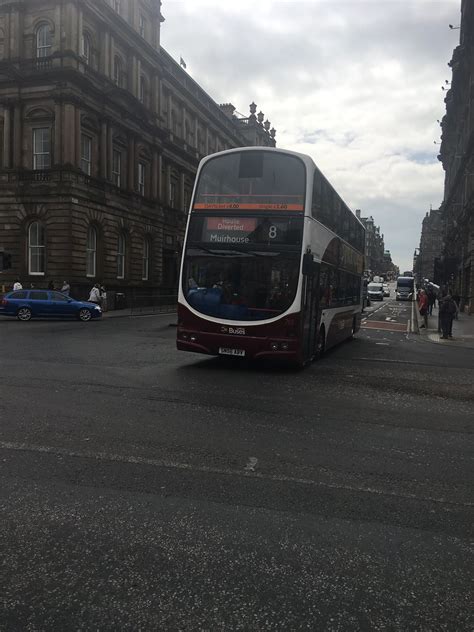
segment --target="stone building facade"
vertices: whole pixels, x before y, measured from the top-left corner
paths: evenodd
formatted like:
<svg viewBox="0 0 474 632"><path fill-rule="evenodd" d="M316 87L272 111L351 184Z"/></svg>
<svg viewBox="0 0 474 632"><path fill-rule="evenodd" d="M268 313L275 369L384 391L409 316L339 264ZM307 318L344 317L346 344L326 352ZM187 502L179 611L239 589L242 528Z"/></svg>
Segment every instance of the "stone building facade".
<svg viewBox="0 0 474 632"><path fill-rule="evenodd" d="M455 49L449 64L452 68L452 82L445 99L446 113L442 121L442 139L439 158L445 171L445 183L444 198L442 206L444 248L440 252L439 271L440 281L462 297L460 304L474 314L474 4L469 0L461 0L460 44Z"/></svg>
<svg viewBox="0 0 474 632"><path fill-rule="evenodd" d="M443 248L444 228L442 214L439 209L430 209L423 220L420 242L420 246L415 257L414 272L419 283L426 279L437 284L443 281L439 278L438 265L438 261Z"/></svg>
<svg viewBox="0 0 474 632"><path fill-rule="evenodd" d="M0 284L9 287L17 278L27 285L43 286L68 280L77 296L84 296L94 282L103 282L114 297L116 291L133 298L171 293L176 291L178 261L189 201L199 160L207 154L229 148L253 144L275 146L275 132L252 103L249 117L236 116L232 104L218 105L160 46L160 31L162 23L161 0L0 0L0 249L9 254L13 267L0 275Z"/></svg>
<svg viewBox="0 0 474 632"><path fill-rule="evenodd" d="M392 277L398 269L392 262L390 251L385 249L384 235L380 231L380 227L375 225L374 217L362 217L360 209L356 209L356 214L366 229L365 256L365 267L367 276L371 277L376 276Z"/></svg>

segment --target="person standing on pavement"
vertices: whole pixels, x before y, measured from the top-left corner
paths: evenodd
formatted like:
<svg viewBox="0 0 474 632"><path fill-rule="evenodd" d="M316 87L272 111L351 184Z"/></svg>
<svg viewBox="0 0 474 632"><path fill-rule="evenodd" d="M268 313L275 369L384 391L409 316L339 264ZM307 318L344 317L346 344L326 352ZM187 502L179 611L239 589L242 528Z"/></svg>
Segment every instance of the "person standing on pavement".
<svg viewBox="0 0 474 632"><path fill-rule="evenodd" d="M61 293L66 294L64 295L69 296L70 294L70 283L69 285L68 281L64 281L61 289Z"/></svg>
<svg viewBox="0 0 474 632"><path fill-rule="evenodd" d="M104 312L108 311L107 310L107 294L106 289L104 285L100 285L100 293L102 310Z"/></svg>
<svg viewBox="0 0 474 632"><path fill-rule="evenodd" d="M101 295L100 288L99 284L96 283L91 290L90 293L89 297L88 302L94 303L97 305L101 305Z"/></svg>
<svg viewBox="0 0 474 632"><path fill-rule="evenodd" d="M457 321L458 317L458 313L459 313L461 297L460 297L459 293L453 293L452 297L456 305L456 313L454 317Z"/></svg>
<svg viewBox="0 0 474 632"><path fill-rule="evenodd" d="M452 338L452 326L453 322L457 309L456 304L449 292L439 301L439 315L442 333L441 339L448 339Z"/></svg>
<svg viewBox="0 0 474 632"><path fill-rule="evenodd" d="M428 297L425 290L421 289L419 296L418 305L420 314L423 318L424 327L427 329L428 325Z"/></svg>
<svg viewBox="0 0 474 632"><path fill-rule="evenodd" d="M428 291L428 313L431 317L433 308L435 306L436 296L435 292L434 291L431 287Z"/></svg>
<svg viewBox="0 0 474 632"><path fill-rule="evenodd" d="M13 291L18 291L23 289L21 282L17 281L16 281L13 286Z"/></svg>

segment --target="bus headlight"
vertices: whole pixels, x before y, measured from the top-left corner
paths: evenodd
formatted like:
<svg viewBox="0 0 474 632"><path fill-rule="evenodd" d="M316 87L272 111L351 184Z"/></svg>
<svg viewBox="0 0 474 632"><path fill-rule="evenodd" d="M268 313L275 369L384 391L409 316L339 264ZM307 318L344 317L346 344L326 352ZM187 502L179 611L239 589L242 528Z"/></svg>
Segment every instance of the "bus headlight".
<svg viewBox="0 0 474 632"><path fill-rule="evenodd" d="M288 351L289 346L288 343L282 343L281 345L281 349L284 351Z"/></svg>
<svg viewBox="0 0 474 632"><path fill-rule="evenodd" d="M278 343L274 342L273 341L270 345L271 350L274 351L278 351L279 347Z"/></svg>

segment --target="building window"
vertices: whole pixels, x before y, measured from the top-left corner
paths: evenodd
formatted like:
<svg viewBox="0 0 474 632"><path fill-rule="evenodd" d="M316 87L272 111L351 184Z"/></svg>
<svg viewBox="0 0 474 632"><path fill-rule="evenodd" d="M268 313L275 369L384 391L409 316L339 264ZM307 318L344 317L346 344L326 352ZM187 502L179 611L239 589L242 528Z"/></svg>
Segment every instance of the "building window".
<svg viewBox="0 0 474 632"><path fill-rule="evenodd" d="M120 15L121 13L121 0L113 0L113 7L116 12Z"/></svg>
<svg viewBox="0 0 474 632"><path fill-rule="evenodd" d="M124 233L120 233L118 237L117 250L117 279L124 279L125 275L125 267L126 245L126 239Z"/></svg>
<svg viewBox="0 0 474 632"><path fill-rule="evenodd" d="M121 187L121 170L122 156L120 151L114 149L113 153L112 174L112 180L116 187Z"/></svg>
<svg viewBox="0 0 474 632"><path fill-rule="evenodd" d="M83 134L81 137L81 168L84 173L89 176L91 175L92 157L92 139L88 136Z"/></svg>
<svg viewBox="0 0 474 632"><path fill-rule="evenodd" d="M145 163L139 161L138 166L138 190L140 194L140 195L145 196L146 188L146 167Z"/></svg>
<svg viewBox="0 0 474 632"><path fill-rule="evenodd" d="M45 242L45 233L43 225L40 222L36 221L29 225L28 234L28 269L30 275L45 275L45 251L46 247Z"/></svg>
<svg viewBox="0 0 474 632"><path fill-rule="evenodd" d="M142 38L145 38L146 33L145 29L146 27L146 20L144 15L142 14L140 14L139 21L139 33Z"/></svg>
<svg viewBox="0 0 474 632"><path fill-rule="evenodd" d="M177 285L178 267L178 262L176 252L172 250L163 249L163 273L162 271L163 279L163 285L171 291L175 291Z"/></svg>
<svg viewBox="0 0 474 632"><path fill-rule="evenodd" d="M114 71L113 80L116 85L120 87L122 86L122 63L119 57L117 55L114 59Z"/></svg>
<svg viewBox="0 0 474 632"><path fill-rule="evenodd" d="M174 208L176 199L176 183L172 182L171 181L170 186L169 205L173 208Z"/></svg>
<svg viewBox="0 0 474 632"><path fill-rule="evenodd" d="M52 35L50 26L47 24L43 24L38 27L36 34L36 58L43 58L48 56L51 54L52 44Z"/></svg>
<svg viewBox="0 0 474 632"><path fill-rule="evenodd" d="M91 42L90 38L87 33L83 33L82 36L82 46L81 44L82 52L82 56L86 64L90 64L91 62Z"/></svg>
<svg viewBox="0 0 474 632"><path fill-rule="evenodd" d="M51 165L51 154L50 129L48 128L33 129L33 170L40 170L49 169Z"/></svg>
<svg viewBox="0 0 474 632"><path fill-rule="evenodd" d="M147 281L149 278L150 251L150 242L149 238L145 237L143 241L142 267L142 280Z"/></svg>
<svg viewBox="0 0 474 632"><path fill-rule="evenodd" d="M96 277L97 265L97 231L94 226L90 226L88 230L87 236L86 251L86 276L92 278Z"/></svg>
<svg viewBox="0 0 474 632"><path fill-rule="evenodd" d="M140 76L139 95L139 99L142 104L145 104L146 98L146 79L142 76Z"/></svg>

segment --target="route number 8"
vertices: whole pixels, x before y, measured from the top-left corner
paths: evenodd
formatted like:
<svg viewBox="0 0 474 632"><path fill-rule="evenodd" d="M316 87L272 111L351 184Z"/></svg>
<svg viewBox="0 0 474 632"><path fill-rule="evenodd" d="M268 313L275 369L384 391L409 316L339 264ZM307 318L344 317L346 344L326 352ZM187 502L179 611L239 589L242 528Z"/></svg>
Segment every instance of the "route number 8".
<svg viewBox="0 0 474 632"><path fill-rule="evenodd" d="M277 236L277 227L273 225L272 225L269 230L269 238L271 239L275 239Z"/></svg>

